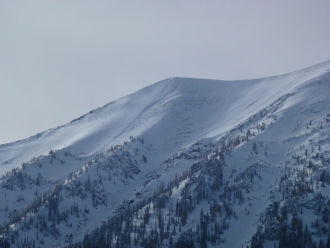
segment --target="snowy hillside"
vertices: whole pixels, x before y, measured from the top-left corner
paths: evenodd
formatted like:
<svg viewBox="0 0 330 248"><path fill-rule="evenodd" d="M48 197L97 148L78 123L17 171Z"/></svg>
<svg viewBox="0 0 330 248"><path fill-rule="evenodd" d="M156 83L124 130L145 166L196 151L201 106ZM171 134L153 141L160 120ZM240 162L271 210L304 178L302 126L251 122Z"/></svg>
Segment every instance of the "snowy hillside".
<svg viewBox="0 0 330 248"><path fill-rule="evenodd" d="M330 125L330 60L303 70L280 76L253 80L228 81L182 78L172 78L161 81L88 113L64 125L12 143L0 145L0 247L110 247L169 247L289 247L326 247L330 230Z"/></svg>

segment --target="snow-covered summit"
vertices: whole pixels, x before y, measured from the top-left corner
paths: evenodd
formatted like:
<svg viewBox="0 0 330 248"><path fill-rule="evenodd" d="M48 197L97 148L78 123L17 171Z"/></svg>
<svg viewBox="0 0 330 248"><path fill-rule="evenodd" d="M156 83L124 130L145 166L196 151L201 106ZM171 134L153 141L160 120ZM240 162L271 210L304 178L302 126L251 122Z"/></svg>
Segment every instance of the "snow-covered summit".
<svg viewBox="0 0 330 248"><path fill-rule="evenodd" d="M142 246L149 242L155 242L162 247L168 247L172 239L178 244L186 238L193 241L197 247L205 247L205 243L216 246L235 247L250 243L252 247L258 247L255 242L259 241L270 247L280 238L279 228L289 216L294 217L293 207L310 209L316 193L321 193L328 197L325 184L330 182L328 167L330 163L330 148L328 144L330 115L328 111L330 104L330 60L318 65L285 75L252 80L227 81L184 78L170 78L156 83L92 111L64 125L12 143L0 145L0 200L0 247L2 236L12 240L13 245L27 243L33 246L27 237L35 236L40 247L47 246L62 247L84 239L106 238L97 230L85 236L86 230L93 230L107 218L109 222L101 224L103 229L110 233L108 242L124 247L131 242L137 242L134 246ZM303 221L311 228L322 229L320 222L316 228L311 221L315 216L310 214ZM125 226L124 233L113 232L114 225ZM160 232L161 238L154 241L155 232ZM252 228L242 229L242 221ZM133 224L139 227L139 231L132 229ZM132 238L123 240L121 235ZM275 210L269 211L273 206L278 206ZM275 216L277 210L282 218ZM282 210L287 212L287 216L283 216ZM168 230L164 231L164 225L168 225Z"/></svg>
<svg viewBox="0 0 330 248"><path fill-rule="evenodd" d="M74 120L66 125L49 130L26 139L0 146L0 163L11 161L5 165L1 165L0 174L18 166L31 157L46 154L53 149L69 149L76 152L83 152L90 155L116 144L120 144L131 136L144 136L150 139L162 149L173 151L181 148L203 137L214 136L228 131L233 125L237 125L261 109L270 104L283 95L288 93L298 86L315 77L320 76L330 68L330 60L321 64L295 72L280 76L254 80L228 81L182 78L172 78L164 80L142 89L130 95L121 98Z"/></svg>

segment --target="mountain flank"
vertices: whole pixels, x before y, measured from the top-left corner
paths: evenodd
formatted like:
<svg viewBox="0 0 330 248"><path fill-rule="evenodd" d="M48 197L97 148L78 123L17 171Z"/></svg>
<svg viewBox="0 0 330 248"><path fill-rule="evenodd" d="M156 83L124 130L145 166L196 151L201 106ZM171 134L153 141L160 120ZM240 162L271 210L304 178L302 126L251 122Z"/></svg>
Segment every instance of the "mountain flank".
<svg viewBox="0 0 330 248"><path fill-rule="evenodd" d="M279 76L252 80L229 81L183 78L172 78L161 81L92 111L64 125L12 143L0 145L0 247L245 247L253 248L266 247L330 247L330 141L330 60L320 64L295 72Z"/></svg>

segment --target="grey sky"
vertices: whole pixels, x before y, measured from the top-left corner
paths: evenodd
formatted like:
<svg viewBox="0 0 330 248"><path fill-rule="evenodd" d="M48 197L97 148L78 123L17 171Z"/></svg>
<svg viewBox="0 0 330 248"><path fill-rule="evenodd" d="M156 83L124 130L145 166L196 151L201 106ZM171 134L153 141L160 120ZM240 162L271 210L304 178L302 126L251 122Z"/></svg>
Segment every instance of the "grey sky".
<svg viewBox="0 0 330 248"><path fill-rule="evenodd" d="M41 131L64 124L95 108L163 79L176 76L234 80L238 79L257 78L281 74L301 69L330 59L330 1L171 1L6 1L0 0L0 144L22 139Z"/></svg>

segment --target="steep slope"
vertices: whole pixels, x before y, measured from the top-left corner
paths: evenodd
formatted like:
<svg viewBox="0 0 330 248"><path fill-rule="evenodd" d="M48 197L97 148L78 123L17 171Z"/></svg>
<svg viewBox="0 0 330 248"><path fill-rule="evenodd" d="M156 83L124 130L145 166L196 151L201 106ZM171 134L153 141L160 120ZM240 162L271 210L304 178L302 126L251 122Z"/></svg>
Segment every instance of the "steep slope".
<svg viewBox="0 0 330 248"><path fill-rule="evenodd" d="M165 140L170 140L167 146L172 147L171 141L174 137L180 140L177 146L173 147L174 150L188 144L197 139L206 136L211 136L228 131L232 126L236 125L283 95L289 92L302 83L319 75L329 67L329 61L319 65L286 75L256 80L236 81L229 82L212 80L175 78L164 80L95 110L77 119L66 125L40 133L27 139L0 146L0 155L1 163L8 161L7 166L1 166L0 172L4 173L33 157L43 154L47 154L49 150L58 149L69 149L75 152L82 152L91 155L112 145L119 144L128 139L130 135L139 136L149 132L151 136L159 131L163 133L169 131L165 137L158 137L163 146ZM187 126L191 126L188 131L192 134L183 135L179 128ZM181 142L180 135L183 136Z"/></svg>
<svg viewBox="0 0 330 248"><path fill-rule="evenodd" d="M0 204L0 229L15 247L19 244L63 247L85 238L90 242L100 239L104 243L106 238L113 244L120 246L146 246L149 242L166 247L172 242L194 242L196 246L219 245L226 247L240 247L244 244L254 245L255 239L270 248L279 240L280 234L269 236L270 223L278 226L277 233L282 224L265 210L277 201L279 211L295 198L295 208L301 208L314 199L316 192L326 195L326 179L322 177L324 188L319 185L320 175L328 175L327 163L330 149L326 142L329 136L330 76L330 61L294 73L270 78L229 82L214 80L175 78L164 80L95 110L63 126L38 134L27 139L0 146L1 199ZM101 228L106 234L91 232L90 236L84 234L102 223L108 217L112 217ZM311 213L305 223L312 227L311 220L317 219L317 215ZM124 220L121 231L113 229L121 223L119 219ZM315 240L319 241L328 231L324 231ZM294 212L287 211L289 220Z"/></svg>

